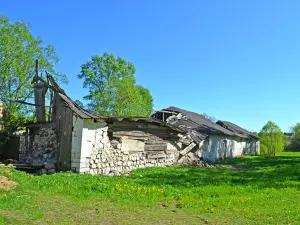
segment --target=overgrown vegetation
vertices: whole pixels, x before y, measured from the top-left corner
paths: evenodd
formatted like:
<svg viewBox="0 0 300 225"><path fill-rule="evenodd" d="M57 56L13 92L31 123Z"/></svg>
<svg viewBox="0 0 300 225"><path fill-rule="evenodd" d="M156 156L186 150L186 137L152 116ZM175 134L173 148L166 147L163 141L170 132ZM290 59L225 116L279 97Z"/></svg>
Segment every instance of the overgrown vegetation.
<svg viewBox="0 0 300 225"><path fill-rule="evenodd" d="M281 153L280 156L264 158L260 157L247 157L219 162L238 165L244 169L239 170L210 168L183 167L150 168L135 170L130 177L114 177L83 175L68 173L60 173L52 175L34 176L22 172L9 169L0 169L0 174L5 176L17 182L17 186L10 191L0 190L0 223L7 224L142 224L297 224L300 219L299 177L300 167L300 153Z"/></svg>
<svg viewBox="0 0 300 225"><path fill-rule="evenodd" d="M285 133L284 139L285 141L285 150L290 151L295 151L299 152L300 150L300 123L297 123L297 124L291 127L291 132L289 133Z"/></svg>

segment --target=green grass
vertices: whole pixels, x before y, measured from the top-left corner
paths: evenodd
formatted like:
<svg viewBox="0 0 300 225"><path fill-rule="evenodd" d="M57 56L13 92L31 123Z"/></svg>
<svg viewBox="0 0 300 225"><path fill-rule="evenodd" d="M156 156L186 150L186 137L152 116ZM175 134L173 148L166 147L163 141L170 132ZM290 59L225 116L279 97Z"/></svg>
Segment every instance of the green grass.
<svg viewBox="0 0 300 225"><path fill-rule="evenodd" d="M278 156L296 156L294 157L300 156L300 152L282 152L275 154Z"/></svg>
<svg viewBox="0 0 300 225"><path fill-rule="evenodd" d="M300 153L283 153L278 156L266 158L258 157L249 157L225 160L219 163L238 165L245 169L240 170L208 168L186 167L149 168L133 171L130 177L114 177L83 175L68 173L58 173L53 175L33 176L19 171L8 169L0 169L0 174L8 177L18 183L16 187L9 191L0 190L0 224L300 224Z"/></svg>

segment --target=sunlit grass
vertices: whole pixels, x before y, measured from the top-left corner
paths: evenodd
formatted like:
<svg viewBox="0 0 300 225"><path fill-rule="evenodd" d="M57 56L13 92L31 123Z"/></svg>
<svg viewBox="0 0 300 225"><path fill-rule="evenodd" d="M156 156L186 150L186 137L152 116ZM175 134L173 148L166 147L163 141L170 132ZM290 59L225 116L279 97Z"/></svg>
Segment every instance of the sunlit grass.
<svg viewBox="0 0 300 225"><path fill-rule="evenodd" d="M300 220L300 153L281 153L280 156L264 158L260 157L248 157L237 159L231 159L219 162L226 164L235 164L241 166L242 170L230 169L183 167L148 168L133 171L129 177L116 177L83 175L71 173L59 173L51 175L35 176L10 169L0 169L0 174L5 176L19 183L15 188L9 191L0 190L0 224L38 224L42 223L55 224L208 224L298 224Z"/></svg>

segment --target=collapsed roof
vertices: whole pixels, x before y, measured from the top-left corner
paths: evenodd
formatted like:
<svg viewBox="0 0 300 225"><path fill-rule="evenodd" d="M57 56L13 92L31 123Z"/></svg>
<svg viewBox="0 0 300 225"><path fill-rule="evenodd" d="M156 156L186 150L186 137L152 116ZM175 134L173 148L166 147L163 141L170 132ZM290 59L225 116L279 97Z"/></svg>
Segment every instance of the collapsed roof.
<svg viewBox="0 0 300 225"><path fill-rule="evenodd" d="M208 136L212 134L217 134L229 136L234 136L243 138L247 138L258 139L258 137L250 133L244 129L232 123L225 121L219 121L215 123L207 119L202 115L172 106L166 109L157 112L150 117L131 117L113 116L109 116L97 115L88 111L84 109L71 99L65 92L56 82L52 76L48 74L47 77L50 82L48 85L48 87L52 88L60 98L64 104L72 110L74 114L78 116L83 119L103 119L107 121L112 121L116 120L120 121L124 120L133 121L138 121L156 124L161 126L165 126L175 131L182 133L187 133L194 142L199 143L203 140ZM39 78L42 82L47 83L40 78Z"/></svg>
<svg viewBox="0 0 300 225"><path fill-rule="evenodd" d="M36 76L32 82L36 82L40 83L44 85L52 91L54 91L54 95L51 94L50 106L48 107L53 110L48 114L52 114L51 118L53 118L47 122L55 122L54 118L55 118L56 111L60 105L67 107L72 110L73 115L75 115L82 119L89 119L110 121L136 121L154 124L159 126L163 126L168 128L179 133L184 133L184 131L180 129L155 118L147 117L112 116L98 115L94 113L88 111L84 109L78 104L69 97L63 89L59 86L55 80L51 75L47 73L47 82L40 77ZM47 123L44 121L38 121L38 123ZM36 104L31 104L34 105ZM46 107L41 107L44 108Z"/></svg>
<svg viewBox="0 0 300 225"><path fill-rule="evenodd" d="M228 129L229 126L220 125L211 121L207 119L203 116L197 113L188 111L177 107L171 106L171 107L164 109L153 114L152 117L166 122L171 125L183 130L188 133L191 138L197 143L199 143L203 140L208 136L212 134L216 134L235 137L248 138L257 138L256 136L252 135L244 129L237 126L233 129L234 126L230 126L232 129ZM233 125L235 124L230 123Z"/></svg>
<svg viewBox="0 0 300 225"><path fill-rule="evenodd" d="M80 106L69 97L67 95L60 93L58 93L58 94L65 105L73 111L73 113L82 119L96 119L94 120L101 119L107 121L120 121L124 120L131 121L137 121L155 124L160 126L164 126L170 128L170 129L180 133L184 133L184 130L181 129L176 127L157 119L149 117L140 117L120 116L109 116L97 115L87 111Z"/></svg>

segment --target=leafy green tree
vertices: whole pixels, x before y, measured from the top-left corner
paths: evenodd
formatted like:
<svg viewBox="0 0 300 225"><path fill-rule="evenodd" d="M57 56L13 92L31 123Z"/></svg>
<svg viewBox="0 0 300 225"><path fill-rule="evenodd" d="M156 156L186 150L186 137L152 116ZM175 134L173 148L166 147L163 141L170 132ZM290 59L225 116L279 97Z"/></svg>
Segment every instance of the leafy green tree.
<svg viewBox="0 0 300 225"><path fill-rule="evenodd" d="M1 89L0 98L3 101L6 114L2 120L2 127L11 132L33 112L31 107L10 100L31 101L34 95L33 90L33 84L30 83L35 74L35 60L38 59L40 71L47 71L53 75L57 80L66 82L66 76L58 73L54 70L54 66L58 61L54 47L50 45L44 45L42 39L39 37L34 37L30 30L30 25L22 21L12 22L6 17L0 14L0 91Z"/></svg>
<svg viewBox="0 0 300 225"><path fill-rule="evenodd" d="M269 156L275 156L276 153L279 152L283 151L284 147L284 143L283 134L281 131L280 127L273 122L271 121L267 121L269 122L265 125L263 127L259 134L260 140L260 150L262 155Z"/></svg>
<svg viewBox="0 0 300 225"><path fill-rule="evenodd" d="M101 56L93 56L92 59L81 66L81 72L77 77L84 80L83 86L89 89L89 94L83 98L88 101L88 106L89 110L102 115L138 116L149 116L152 110L153 100L149 90L141 86L136 85L136 81L134 76L135 72L134 65L120 57L115 57L111 54L105 53Z"/></svg>
<svg viewBox="0 0 300 225"><path fill-rule="evenodd" d="M294 151L300 151L300 123L298 123L291 128L292 134L291 138L290 139L290 144L288 149Z"/></svg>

